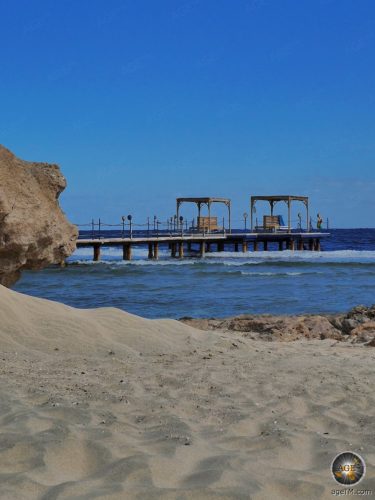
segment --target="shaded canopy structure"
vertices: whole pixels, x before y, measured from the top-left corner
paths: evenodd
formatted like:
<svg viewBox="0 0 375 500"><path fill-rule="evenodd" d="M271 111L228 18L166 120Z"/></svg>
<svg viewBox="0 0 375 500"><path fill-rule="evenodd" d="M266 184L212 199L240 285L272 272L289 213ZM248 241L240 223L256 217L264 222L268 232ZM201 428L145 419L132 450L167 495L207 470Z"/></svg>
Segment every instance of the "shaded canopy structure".
<svg viewBox="0 0 375 500"><path fill-rule="evenodd" d="M269 202L272 216L274 212L274 207L277 203L282 201L286 203L288 207L288 231L291 232L291 206L293 201L297 201L301 202L305 205L306 211L306 228L309 232L309 198L304 196L282 195L272 195L270 196L251 196L251 204L250 208L251 216L251 230L253 231L254 227L253 224L253 215L255 211L255 205L257 201L265 201Z"/></svg>
<svg viewBox="0 0 375 500"><path fill-rule="evenodd" d="M201 210L202 206L207 206L208 210L208 224L210 224L211 212L211 205L214 203L221 203L226 205L228 209L228 227L229 233L231 230L231 200L226 198L208 197L188 197L184 198L176 198L176 210L177 218L179 218L180 207L182 203L193 203L197 205L198 209L198 217L201 218ZM208 231L210 232L210 227L208 227Z"/></svg>

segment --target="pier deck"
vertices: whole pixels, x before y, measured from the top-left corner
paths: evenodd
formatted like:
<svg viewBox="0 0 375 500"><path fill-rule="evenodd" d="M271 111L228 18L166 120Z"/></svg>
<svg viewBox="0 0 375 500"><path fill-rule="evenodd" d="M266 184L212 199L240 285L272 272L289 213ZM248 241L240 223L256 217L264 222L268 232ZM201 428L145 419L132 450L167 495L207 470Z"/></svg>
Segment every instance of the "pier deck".
<svg viewBox="0 0 375 500"><path fill-rule="evenodd" d="M321 239L328 237L330 233L314 232L234 232L230 233L222 233L190 234L183 233L179 234L163 233L142 236L136 235L132 236L111 238L103 237L81 238L77 240L77 248L93 247L93 261L100 261L101 247L123 247L123 260L132 260L132 247L148 246L148 259L158 259L160 245L168 245L172 257L184 258L185 251L190 252L197 252L202 257L208 252L212 251L216 245L216 251L247 251L252 247L253 251L268 250L269 244L276 243L279 250L302 250L321 251Z"/></svg>

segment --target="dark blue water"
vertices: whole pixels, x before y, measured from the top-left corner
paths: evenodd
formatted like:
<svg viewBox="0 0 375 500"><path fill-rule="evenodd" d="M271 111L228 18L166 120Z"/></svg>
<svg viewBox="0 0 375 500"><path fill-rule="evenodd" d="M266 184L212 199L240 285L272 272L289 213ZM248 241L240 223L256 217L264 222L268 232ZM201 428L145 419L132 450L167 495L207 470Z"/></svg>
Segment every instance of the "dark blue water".
<svg viewBox="0 0 375 500"><path fill-rule="evenodd" d="M26 272L14 289L28 294L60 301L77 307L88 308L102 306L115 306L130 312L151 318L191 316L195 317L212 316L221 317L249 313L269 313L280 314L334 312L344 311L360 303L368 305L375 303L375 229L331 230L331 237L322 242L323 252L278 251L237 253L225 252L208 254L204 260L192 257L182 260L170 259L167 249L161 251L159 262L148 261L146 248L134 248L132 262L121 261L122 249L103 248L101 263L92 262L92 249L80 249L69 259L70 265L66 268L51 268L38 272Z"/></svg>

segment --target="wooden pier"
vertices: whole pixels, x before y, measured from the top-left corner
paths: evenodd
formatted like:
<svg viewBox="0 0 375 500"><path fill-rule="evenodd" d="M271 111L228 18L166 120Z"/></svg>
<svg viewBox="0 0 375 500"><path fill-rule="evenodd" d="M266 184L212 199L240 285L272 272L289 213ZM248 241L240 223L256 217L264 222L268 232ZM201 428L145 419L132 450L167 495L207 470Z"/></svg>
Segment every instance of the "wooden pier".
<svg viewBox="0 0 375 500"><path fill-rule="evenodd" d="M93 261L99 261L101 256L101 248L106 247L122 247L123 260L131 260L133 247L144 247L148 249L148 259L158 260L159 252L161 246L168 248L172 258L182 258L186 255L197 255L203 258L207 252L217 251L246 252L251 250L256 251L268 251L271 244L276 244L277 249L281 251L285 250L300 251L304 250L321 251L321 239L326 238L330 233L314 232L281 232L239 233L179 234L164 234L117 238L83 238L77 240L77 248L91 247L93 251Z"/></svg>
<svg viewBox="0 0 375 500"><path fill-rule="evenodd" d="M328 237L329 233L321 232L321 218L318 213L317 232L312 231L312 222L309 212L309 198L305 196L279 195L270 196L252 196L250 200L250 216L251 228L247 229L246 222L248 214L244 212L244 231L232 229L231 212L231 202L230 198L206 197L188 197L176 199L176 213L163 224L155 215L153 219L147 218L147 224L134 224L132 215L122 216L122 224L102 224L100 218L97 224L92 220L91 224L78 225L85 228L91 226L91 232L86 230L91 237L80 237L77 242L77 248L88 247L93 248L93 261L99 261L102 247L122 247L123 260L131 260L133 247L148 247L148 259L159 259L159 251L161 247L169 249L172 258L182 258L186 255L204 257L207 252L217 251L246 252L250 250L257 251L268 251L271 247L280 250L303 251L301 250L321 251L321 239ZM197 206L198 213L196 221L192 219L191 224L179 214L183 203L191 203ZM292 205L295 201L302 203L306 210L306 224L303 229L302 216L298 213L298 221L292 221ZM254 216L256 212L256 204L265 201L270 205L270 214L263 215L263 223L259 223L256 217L254 226ZM227 221L219 221L218 217L212 216L211 209L213 204L224 204L228 212ZM277 203L286 203L288 210L287 224L283 223L282 216L273 214ZM107 237L100 231L104 225L120 233L121 237ZM208 215L203 217L201 212L203 207L207 207ZM293 229L292 222L297 229Z"/></svg>

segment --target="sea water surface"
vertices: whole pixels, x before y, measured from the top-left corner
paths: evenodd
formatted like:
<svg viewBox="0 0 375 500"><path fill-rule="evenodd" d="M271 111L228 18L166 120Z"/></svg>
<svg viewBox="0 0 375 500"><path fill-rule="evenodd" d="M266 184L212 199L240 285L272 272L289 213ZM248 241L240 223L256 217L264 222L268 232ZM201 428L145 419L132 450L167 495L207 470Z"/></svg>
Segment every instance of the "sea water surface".
<svg viewBox="0 0 375 500"><path fill-rule="evenodd" d="M170 258L167 248L161 251L159 261L147 260L147 248L134 248L132 262L121 261L122 248L102 248L102 262L92 262L92 249L79 249L68 259L69 265L65 268L53 267L37 272L25 272L15 287L17 291L62 302L76 307L85 308L105 306L115 307L150 318L171 317L222 317L250 313L290 314L301 313L330 313L344 311L358 304L369 305L375 303L375 229L361 229L341 230L332 230L330 238L322 240L323 252L297 251L280 251L236 253L232 252L207 253L205 259L190 257L180 260Z"/></svg>

